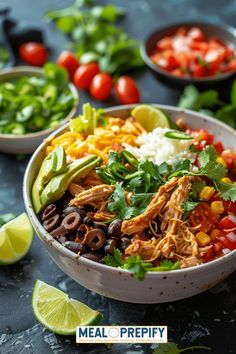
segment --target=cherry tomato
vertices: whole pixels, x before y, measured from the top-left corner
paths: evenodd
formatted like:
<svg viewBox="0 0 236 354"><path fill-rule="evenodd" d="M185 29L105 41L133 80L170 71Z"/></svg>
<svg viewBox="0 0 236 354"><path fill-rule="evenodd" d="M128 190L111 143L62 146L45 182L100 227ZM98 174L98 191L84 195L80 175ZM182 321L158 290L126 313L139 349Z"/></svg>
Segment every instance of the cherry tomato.
<svg viewBox="0 0 236 354"><path fill-rule="evenodd" d="M104 73L101 72L94 76L91 82L90 86L89 91L92 97L98 100L107 100L111 94L112 88L112 78L110 74Z"/></svg>
<svg viewBox="0 0 236 354"><path fill-rule="evenodd" d="M38 66L43 66L47 60L47 52L45 48L41 43L33 42L28 42L21 45L20 44L19 50L19 54L22 60L31 65Z"/></svg>
<svg viewBox="0 0 236 354"><path fill-rule="evenodd" d="M196 41L202 41L206 38L205 37L203 33L200 28L196 27L192 27L188 32L187 35L188 37L195 40Z"/></svg>
<svg viewBox="0 0 236 354"><path fill-rule="evenodd" d="M81 89L88 90L90 86L91 82L95 75L99 73L100 71L98 66L97 63L90 63L88 64L82 65L78 67L74 74L73 81L76 87Z"/></svg>
<svg viewBox="0 0 236 354"><path fill-rule="evenodd" d="M199 231L208 232L211 228L212 227L214 222L213 220L213 216L211 210L211 209L207 203L203 202L199 204L190 212L189 217L189 221L192 227L199 225L200 225Z"/></svg>
<svg viewBox="0 0 236 354"><path fill-rule="evenodd" d="M72 53L68 51L63 51L59 56L57 60L57 64L62 67L64 67L67 71L71 81L73 78L74 74L76 70L79 66L79 62L73 53Z"/></svg>
<svg viewBox="0 0 236 354"><path fill-rule="evenodd" d="M139 103L140 101L140 94L137 86L135 82L131 77L126 75L119 78L116 83L115 87L115 91L120 103L124 104L128 104Z"/></svg>
<svg viewBox="0 0 236 354"><path fill-rule="evenodd" d="M222 230L230 230L236 228L236 216L232 215L228 215L221 219L218 225L218 227Z"/></svg>

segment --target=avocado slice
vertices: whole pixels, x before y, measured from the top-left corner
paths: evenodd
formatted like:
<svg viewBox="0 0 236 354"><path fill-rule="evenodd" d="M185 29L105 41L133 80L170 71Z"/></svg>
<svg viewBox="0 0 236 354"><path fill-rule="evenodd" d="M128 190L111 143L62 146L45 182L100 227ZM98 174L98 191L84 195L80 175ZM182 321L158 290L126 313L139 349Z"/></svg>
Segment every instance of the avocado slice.
<svg viewBox="0 0 236 354"><path fill-rule="evenodd" d="M42 207L40 200L40 195L44 188L47 183L55 176L61 173L66 171L67 167L66 159L66 155L63 147L59 146L49 154L49 155L45 157L42 163L38 174L33 186L32 191L32 200L35 211L38 213Z"/></svg>
<svg viewBox="0 0 236 354"><path fill-rule="evenodd" d="M70 183L75 179L77 180L85 177L92 169L101 164L102 160L101 158L95 155L91 155L75 161L68 166L68 170L65 172L52 178L42 192L40 196L40 204L41 206L38 212L44 207L49 204L61 198L67 189Z"/></svg>

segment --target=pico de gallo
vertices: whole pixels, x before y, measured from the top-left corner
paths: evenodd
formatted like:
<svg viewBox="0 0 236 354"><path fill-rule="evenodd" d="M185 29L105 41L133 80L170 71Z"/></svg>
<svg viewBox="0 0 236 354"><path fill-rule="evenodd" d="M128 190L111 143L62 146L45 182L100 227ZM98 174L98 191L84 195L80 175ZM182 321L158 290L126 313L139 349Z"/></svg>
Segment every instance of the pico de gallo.
<svg viewBox="0 0 236 354"><path fill-rule="evenodd" d="M219 74L236 70L236 54L235 47L231 44L226 43L217 37L207 37L205 33L198 27L187 28L185 27L180 27L173 35L167 36L157 41L157 42L150 55L152 62L158 65L162 69L177 77L191 77L196 78L207 77L211 77Z"/></svg>

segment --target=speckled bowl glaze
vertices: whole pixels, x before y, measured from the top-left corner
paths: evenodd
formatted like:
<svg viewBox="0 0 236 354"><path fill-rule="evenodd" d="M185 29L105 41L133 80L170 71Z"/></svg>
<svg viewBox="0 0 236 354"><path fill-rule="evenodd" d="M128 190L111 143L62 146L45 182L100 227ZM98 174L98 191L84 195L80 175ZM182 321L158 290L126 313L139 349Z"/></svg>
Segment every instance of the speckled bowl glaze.
<svg viewBox="0 0 236 354"><path fill-rule="evenodd" d="M36 132L23 135L0 134L0 152L12 154L29 154L35 151L35 150L40 144L43 140L58 128L52 128ZM29 66L21 66L8 69L1 70L0 75L0 82L8 80L12 80L22 76L42 76L42 71L41 69ZM59 125L59 127L65 124L66 120L67 121L75 116L78 108L79 102L79 97L78 92L74 85L70 83L69 86L71 92L75 100L74 105L69 113L65 118Z"/></svg>
<svg viewBox="0 0 236 354"><path fill-rule="evenodd" d="M236 250L214 261L196 267L168 272L147 272L143 281L137 281L131 272L103 265L78 256L64 247L50 236L50 234L45 231L33 209L31 198L31 191L33 183L43 158L46 145L46 141L39 146L31 159L26 170L23 185L23 190L25 206L28 214L36 232L48 251L50 255L57 265L70 277L85 287L100 294L111 298L133 303L159 303L173 301L189 297L209 289L224 279L236 269ZM232 147L236 148L236 132L229 127L213 119L197 113L169 106L158 105L158 107L165 110L174 121L182 116L191 128L202 128L210 131L228 147ZM124 106L114 107L106 110L107 114L125 118L129 116L130 110L133 106ZM58 130L52 135L59 135L68 126L66 125Z"/></svg>

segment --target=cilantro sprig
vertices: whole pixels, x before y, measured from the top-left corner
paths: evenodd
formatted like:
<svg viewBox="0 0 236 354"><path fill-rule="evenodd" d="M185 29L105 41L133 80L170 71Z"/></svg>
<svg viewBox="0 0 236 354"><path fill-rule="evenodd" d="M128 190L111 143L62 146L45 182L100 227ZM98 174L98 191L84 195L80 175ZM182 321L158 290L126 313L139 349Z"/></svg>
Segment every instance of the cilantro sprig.
<svg viewBox="0 0 236 354"><path fill-rule="evenodd" d="M164 260L160 262L160 266L156 267L153 267L152 263L146 262L142 260L140 256L130 256L125 259L124 260L123 255L121 251L117 248L114 249L114 253L113 255L107 254L103 259L104 263L107 265L114 267L120 267L120 268L129 270L134 273L135 278L140 281L144 279L145 273L148 271L166 271L175 270L180 268L180 265L178 261L177 262L173 262L169 260Z"/></svg>

